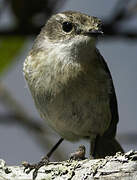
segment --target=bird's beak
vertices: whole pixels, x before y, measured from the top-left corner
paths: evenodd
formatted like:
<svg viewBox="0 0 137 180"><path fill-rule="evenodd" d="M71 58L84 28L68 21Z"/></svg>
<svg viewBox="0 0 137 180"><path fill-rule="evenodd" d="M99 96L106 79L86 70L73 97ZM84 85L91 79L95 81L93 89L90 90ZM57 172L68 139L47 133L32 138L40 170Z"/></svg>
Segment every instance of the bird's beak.
<svg viewBox="0 0 137 180"><path fill-rule="evenodd" d="M103 31L99 30L90 30L86 32L83 34L89 36L94 37L98 37L99 35L103 35Z"/></svg>

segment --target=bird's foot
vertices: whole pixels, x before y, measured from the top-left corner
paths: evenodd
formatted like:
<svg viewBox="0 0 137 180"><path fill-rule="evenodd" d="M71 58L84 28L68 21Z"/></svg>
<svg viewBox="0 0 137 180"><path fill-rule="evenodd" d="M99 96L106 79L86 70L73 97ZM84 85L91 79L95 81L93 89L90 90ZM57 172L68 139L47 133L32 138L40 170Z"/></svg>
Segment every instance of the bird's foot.
<svg viewBox="0 0 137 180"><path fill-rule="evenodd" d="M46 156L42 158L41 161L35 164L31 164L27 162L23 162L22 165L25 167L24 170L28 175L32 170L34 170L33 175L33 180L35 180L37 176L38 170L43 166L48 165L49 161L49 158Z"/></svg>
<svg viewBox="0 0 137 180"><path fill-rule="evenodd" d="M91 159L95 159L92 154L91 156L90 154L89 159L93 160Z"/></svg>
<svg viewBox="0 0 137 180"><path fill-rule="evenodd" d="M70 160L82 160L87 159L85 157L86 149L84 145L80 145L78 149L75 151L77 152L71 153L70 158Z"/></svg>

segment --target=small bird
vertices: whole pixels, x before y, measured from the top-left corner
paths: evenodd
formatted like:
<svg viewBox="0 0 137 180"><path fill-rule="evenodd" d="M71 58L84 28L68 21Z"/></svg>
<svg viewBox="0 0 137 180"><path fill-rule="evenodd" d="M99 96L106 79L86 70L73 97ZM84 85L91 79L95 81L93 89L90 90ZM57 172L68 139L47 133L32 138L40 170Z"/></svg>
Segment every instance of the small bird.
<svg viewBox="0 0 137 180"><path fill-rule="evenodd" d="M98 36L102 34L101 27L101 20L96 17L90 16L79 12L71 11L67 11L53 15L47 22L36 39L30 52L24 63L23 71L37 109L43 119L64 139L71 141L76 141L83 138L89 139L91 146L91 155L95 158L102 158L109 155L113 155L118 151L123 152L122 148L115 138L117 124L119 119L118 114L118 110L116 96L111 75L107 65L104 59L96 47L96 43Z"/></svg>

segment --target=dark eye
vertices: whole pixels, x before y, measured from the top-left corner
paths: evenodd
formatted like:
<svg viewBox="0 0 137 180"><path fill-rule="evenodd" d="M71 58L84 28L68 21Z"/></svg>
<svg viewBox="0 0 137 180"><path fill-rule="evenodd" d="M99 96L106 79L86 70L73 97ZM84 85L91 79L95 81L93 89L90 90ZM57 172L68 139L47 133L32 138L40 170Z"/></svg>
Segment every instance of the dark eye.
<svg viewBox="0 0 137 180"><path fill-rule="evenodd" d="M73 27L72 23L70 22L64 22L62 25L62 27L63 31L67 32L67 33L71 31Z"/></svg>

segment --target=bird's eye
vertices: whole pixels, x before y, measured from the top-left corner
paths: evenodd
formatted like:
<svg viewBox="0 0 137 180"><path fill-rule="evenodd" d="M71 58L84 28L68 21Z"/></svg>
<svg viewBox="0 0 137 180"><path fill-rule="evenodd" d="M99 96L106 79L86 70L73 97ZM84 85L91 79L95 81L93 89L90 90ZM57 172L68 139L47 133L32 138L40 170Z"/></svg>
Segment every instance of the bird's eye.
<svg viewBox="0 0 137 180"><path fill-rule="evenodd" d="M72 23L70 22L63 22L62 27L63 31L67 32L67 33L71 31L73 27Z"/></svg>

